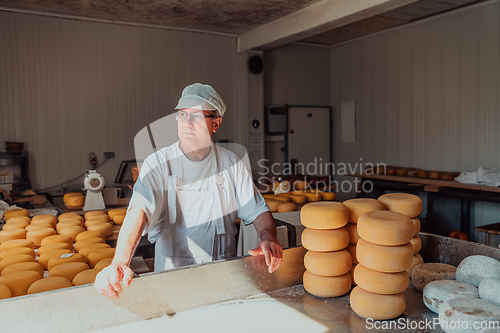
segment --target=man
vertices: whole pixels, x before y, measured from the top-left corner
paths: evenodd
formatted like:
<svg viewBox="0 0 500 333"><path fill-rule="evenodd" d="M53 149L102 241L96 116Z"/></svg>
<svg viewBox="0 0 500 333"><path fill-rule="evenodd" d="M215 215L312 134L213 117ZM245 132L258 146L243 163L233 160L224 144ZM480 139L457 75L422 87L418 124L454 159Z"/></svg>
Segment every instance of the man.
<svg viewBox="0 0 500 333"><path fill-rule="evenodd" d="M122 291L120 281L128 287L134 275L129 265L142 233L148 233L148 238L155 243L155 271L229 258L236 257L234 220L237 214L246 224L253 223L261 240L257 248L249 251L251 255L264 255L270 274L279 267L283 256L283 251L276 238L275 223L264 200L254 185L248 170L235 153L212 144L212 136L220 128L226 108L221 98L211 86L196 83L185 88L177 106L176 118L179 141L150 155L144 160L117 243L116 251L111 265L102 270L96 277L95 288L103 295L117 298Z"/></svg>

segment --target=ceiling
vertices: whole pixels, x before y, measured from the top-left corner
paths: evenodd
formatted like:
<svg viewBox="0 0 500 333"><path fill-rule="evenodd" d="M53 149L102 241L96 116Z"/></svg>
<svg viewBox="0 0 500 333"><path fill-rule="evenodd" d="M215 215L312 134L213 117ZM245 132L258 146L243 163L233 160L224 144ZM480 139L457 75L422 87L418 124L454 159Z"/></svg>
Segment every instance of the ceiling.
<svg viewBox="0 0 500 333"><path fill-rule="evenodd" d="M349 40L411 22L434 15L479 2L484 0L307 0L63 0L0 0L0 10L50 14L57 16L65 16L163 26L179 29L200 30L209 32L231 34L238 37L238 52L253 49L266 49L297 41L330 46Z"/></svg>

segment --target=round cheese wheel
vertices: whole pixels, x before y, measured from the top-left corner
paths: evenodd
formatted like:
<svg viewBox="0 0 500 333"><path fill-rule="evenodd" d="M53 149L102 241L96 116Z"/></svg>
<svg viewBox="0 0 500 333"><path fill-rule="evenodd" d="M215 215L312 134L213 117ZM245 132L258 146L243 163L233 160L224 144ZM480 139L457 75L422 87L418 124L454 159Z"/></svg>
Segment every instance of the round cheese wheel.
<svg viewBox="0 0 500 333"><path fill-rule="evenodd" d="M0 300L2 299L6 299L12 297L12 293L10 289L10 288L4 285L0 284Z"/></svg>
<svg viewBox="0 0 500 333"><path fill-rule="evenodd" d="M112 209L107 212L107 213L110 219L113 220L113 216L116 214L126 214L127 210L125 209Z"/></svg>
<svg viewBox="0 0 500 333"><path fill-rule="evenodd" d="M24 221L25 222L22 221L18 222L11 222L7 223L3 226L2 230L19 229L23 229L30 225L30 224Z"/></svg>
<svg viewBox="0 0 500 333"><path fill-rule="evenodd" d="M347 245L346 250L350 252L352 259L353 265L356 265L360 262L357 260L356 251L356 245L354 244L348 244L348 247Z"/></svg>
<svg viewBox="0 0 500 333"><path fill-rule="evenodd" d="M308 181L302 180L298 180L293 183L293 190L304 190L308 187L309 183Z"/></svg>
<svg viewBox="0 0 500 333"><path fill-rule="evenodd" d="M35 223L25 227L25 230L28 232L35 229L46 228L50 228L54 229L52 225L53 224L47 223Z"/></svg>
<svg viewBox="0 0 500 333"><path fill-rule="evenodd" d="M70 196L79 195L83 195L83 193L79 192L67 192L69 193L65 193L63 196L63 202L66 202L66 199Z"/></svg>
<svg viewBox="0 0 500 333"><path fill-rule="evenodd" d="M76 252L80 252L80 249L85 246L92 243L105 243L105 240L102 238L98 237L94 237L92 238L86 238L80 241L75 242L74 247L74 248Z"/></svg>
<svg viewBox="0 0 500 333"><path fill-rule="evenodd" d="M26 209L10 209L6 211L5 212L3 216L3 217L6 222L11 218L15 216L24 216L29 217L29 211Z"/></svg>
<svg viewBox="0 0 500 333"><path fill-rule="evenodd" d="M79 220L64 220L64 221L57 223L56 228L57 232L61 234L61 230L67 227L72 226L76 226L83 227L83 223Z"/></svg>
<svg viewBox="0 0 500 333"><path fill-rule="evenodd" d="M359 316L363 318L370 318L376 320L386 320L395 318L401 315L406 310L406 305L403 293L400 293L391 295L387 295L372 293L363 289L359 286L357 286L351 291L350 298L350 304L353 311Z"/></svg>
<svg viewBox="0 0 500 333"><path fill-rule="evenodd" d="M44 246L55 243L66 243L70 245L73 245L73 241L71 237L66 235L53 235L45 238L41 241L41 246Z"/></svg>
<svg viewBox="0 0 500 333"><path fill-rule="evenodd" d="M84 218L78 214L76 213L63 213L65 214L61 214L58 218L58 222L61 222L67 220L79 220L83 223L84 222Z"/></svg>
<svg viewBox="0 0 500 333"><path fill-rule="evenodd" d="M297 206L295 203L291 202L281 203L278 207L278 212L281 213L296 211L297 211Z"/></svg>
<svg viewBox="0 0 500 333"><path fill-rule="evenodd" d="M97 237L104 239L107 237L101 232L97 231L86 231L81 233L76 236L75 240L78 241L88 238L92 238Z"/></svg>
<svg viewBox="0 0 500 333"><path fill-rule="evenodd" d="M428 178L428 171L424 170L418 170L417 173L417 177L420 178Z"/></svg>
<svg viewBox="0 0 500 333"><path fill-rule="evenodd" d="M403 245L395 246L390 246L378 245L370 243L361 238L360 238L357 244L356 254L358 261L366 267L376 271L383 272L392 273L405 271L411 266L413 259L413 248L411 244L407 243Z"/></svg>
<svg viewBox="0 0 500 333"><path fill-rule="evenodd" d="M396 169L396 175L399 176L407 176L408 170L409 169L403 168L400 168Z"/></svg>
<svg viewBox="0 0 500 333"><path fill-rule="evenodd" d="M322 200L328 201L332 201L336 199L336 194L333 192L322 192Z"/></svg>
<svg viewBox="0 0 500 333"><path fill-rule="evenodd" d="M365 198L357 198L353 199L347 200L342 203L348 208L349 214L349 223L357 223L360 216L368 212L378 210L385 210L385 206L379 201L375 199Z"/></svg>
<svg viewBox="0 0 500 333"><path fill-rule="evenodd" d="M42 279L42 275L35 271L19 271L0 277L0 285L4 285L8 287L11 291L13 297L21 296L26 295L29 287L36 281Z"/></svg>
<svg viewBox="0 0 500 333"><path fill-rule="evenodd" d="M440 177L440 172L438 171L428 171L428 177L431 179L439 179Z"/></svg>
<svg viewBox="0 0 500 333"><path fill-rule="evenodd" d="M387 166L386 171L386 175L395 175L396 173L396 169L398 168L391 166Z"/></svg>
<svg viewBox="0 0 500 333"><path fill-rule="evenodd" d="M413 259L411 266L407 269L407 271L410 277L412 276L413 269L417 266L424 263L423 258L417 253L415 253Z"/></svg>
<svg viewBox="0 0 500 333"><path fill-rule="evenodd" d="M421 229L421 225L420 220L419 218L413 218L411 219L414 224L414 236L417 236L419 233Z"/></svg>
<svg viewBox="0 0 500 333"><path fill-rule="evenodd" d="M424 287L423 292L423 301L426 307L435 313L439 313L439 305L451 299L464 297L471 298L479 298L478 288L472 285L454 280L440 280L431 282Z"/></svg>
<svg viewBox="0 0 500 333"><path fill-rule="evenodd" d="M277 196L274 194L264 194L262 195L264 198L265 199L267 200L268 199L276 200L275 199Z"/></svg>
<svg viewBox="0 0 500 333"><path fill-rule="evenodd" d="M32 248L22 247L18 247L20 248L15 248L7 249L1 252L0 255L0 261L9 256L21 254L27 254L33 256L34 259L37 256Z"/></svg>
<svg viewBox="0 0 500 333"><path fill-rule="evenodd" d="M422 200L417 196L412 194L404 193L388 193L390 194L385 194L379 197L378 200L383 203L387 210L400 213L409 217L412 218L418 217L422 211Z"/></svg>
<svg viewBox="0 0 500 333"><path fill-rule="evenodd" d="M99 223L111 223L110 221L98 220L94 220L93 219L85 221L84 226L86 228L88 228L89 225ZM279 201L280 204L283 202Z"/></svg>
<svg viewBox="0 0 500 333"><path fill-rule="evenodd" d="M26 239L33 241L33 242L35 246L39 246L41 245L41 241L46 237L57 234L56 233L56 231L52 228L41 228L37 229L34 229L29 231L26 235Z"/></svg>
<svg viewBox="0 0 500 333"><path fill-rule="evenodd" d="M32 241L24 239L14 239L16 240L12 240L4 242L0 245L0 253L5 250L11 248L24 247L28 247L34 249L34 245Z"/></svg>
<svg viewBox="0 0 500 333"><path fill-rule="evenodd" d="M485 256L481 255L472 255L474 256L469 256L462 260L457 268L456 273L456 280L474 285L474 286L478 287L481 281L486 278L500 278L500 262L490 257Z"/></svg>
<svg viewBox="0 0 500 333"><path fill-rule="evenodd" d="M356 284L355 280L354 279L354 273L355 269L357 266L357 264L353 264L350 271L351 279L351 284L355 286Z"/></svg>
<svg viewBox="0 0 500 333"><path fill-rule="evenodd" d="M275 195L277 196L288 196L288 197L292 195L293 194L286 192L288 193L279 193Z"/></svg>
<svg viewBox="0 0 500 333"><path fill-rule="evenodd" d="M46 220L42 220L41 219L37 220L33 220L31 223L31 225L42 224L49 224L54 230L56 227L56 221L47 219Z"/></svg>
<svg viewBox="0 0 500 333"><path fill-rule="evenodd" d="M280 201L284 203L289 202L291 202L291 198L286 196L276 196L271 200L275 200Z"/></svg>
<svg viewBox="0 0 500 333"><path fill-rule="evenodd" d="M91 216L85 220L85 223L92 222L110 222L109 216L106 214L102 215L96 216L98 215Z"/></svg>
<svg viewBox="0 0 500 333"><path fill-rule="evenodd" d="M108 215L105 211L101 210L97 210L93 211L87 211L84 215L84 219L86 220L90 218L88 217L95 216L101 216L105 215L108 219L109 221L109 217Z"/></svg>
<svg viewBox="0 0 500 333"><path fill-rule="evenodd" d="M279 205L283 203L283 202L278 200L266 199L266 203L268 206L271 212L277 212L278 210Z"/></svg>
<svg viewBox="0 0 500 333"><path fill-rule="evenodd" d="M307 202L307 197L304 195L293 195L293 193L290 197L293 203L298 204L303 204Z"/></svg>
<svg viewBox="0 0 500 333"><path fill-rule="evenodd" d="M323 276L338 276L343 275L350 271L352 264L352 259L350 253L346 250L342 250L338 251L326 252L321 252L309 251L305 254L304 259L304 265L307 270L312 273L316 275Z"/></svg>
<svg viewBox="0 0 500 333"><path fill-rule="evenodd" d="M84 205L85 203L85 196L84 196L81 194L77 195L74 195L68 196L64 202L67 207L79 207Z"/></svg>
<svg viewBox="0 0 500 333"><path fill-rule="evenodd" d="M317 191L318 192L305 192L304 194L306 197L308 202L317 202L322 200L322 196L321 192Z"/></svg>
<svg viewBox="0 0 500 333"><path fill-rule="evenodd" d="M31 222L31 218L30 218L27 216L14 216L5 221L7 225L8 224L14 222L27 222L29 225Z"/></svg>
<svg viewBox="0 0 500 333"><path fill-rule="evenodd" d="M58 276L60 277L64 277L72 281L77 274L85 270L88 270L89 268L88 264L83 262L70 262L68 263L64 263L56 266L52 268L49 272L49 277L54 277Z"/></svg>
<svg viewBox="0 0 500 333"><path fill-rule="evenodd" d="M2 272L2 276L4 276L8 274L20 271L25 271L27 270L39 272L43 277L44 269L41 264L40 264L36 262L20 262L6 267Z"/></svg>
<svg viewBox="0 0 500 333"><path fill-rule="evenodd" d="M343 204L336 202L319 202L315 203L308 203L301 209L300 214L301 223L307 228L318 229L334 229L342 227L346 225L348 221L348 210Z"/></svg>
<svg viewBox="0 0 500 333"><path fill-rule="evenodd" d="M328 230L328 229L319 230L317 229L305 228L301 236L301 241L303 246L307 249L313 251L323 252L330 251L338 251L344 249L349 243L349 234L345 228L341 227L342 228Z"/></svg>
<svg viewBox="0 0 500 333"><path fill-rule="evenodd" d="M419 236L414 236L410 241L411 245L412 243L414 254L415 254L420 251L420 250L422 246L421 240Z"/></svg>
<svg viewBox="0 0 500 333"><path fill-rule="evenodd" d="M97 263L93 268L99 271L112 264L113 258L105 258Z"/></svg>
<svg viewBox="0 0 500 333"><path fill-rule="evenodd" d="M292 195L301 195L305 196L304 194L307 192L303 190L294 190L293 192L292 190Z"/></svg>
<svg viewBox="0 0 500 333"><path fill-rule="evenodd" d="M43 252L38 258L38 262L42 265L44 269L48 269L48 263L52 257L59 256L60 256L64 254L69 254L73 253L73 251L66 249L51 249L53 250L48 250Z"/></svg>
<svg viewBox="0 0 500 333"><path fill-rule="evenodd" d="M88 226L87 229L89 231L98 231L102 233L107 237L113 235L114 231L114 226L110 223L96 223Z"/></svg>
<svg viewBox="0 0 500 333"><path fill-rule="evenodd" d="M79 253L73 253L69 254L65 254L58 256L54 256L50 259L46 268L50 271L52 268L61 264L72 262L82 262L86 263L87 261L86 257Z"/></svg>
<svg viewBox="0 0 500 333"><path fill-rule="evenodd" d="M17 228L19 229L15 229L0 231L0 244L2 244L7 241L18 239L26 239L26 230L22 228Z"/></svg>
<svg viewBox="0 0 500 333"><path fill-rule="evenodd" d="M436 280L455 280L455 275L457 268L451 265L439 263L424 263L414 267L411 275L412 283L416 289L422 292L425 286L429 283Z"/></svg>
<svg viewBox="0 0 500 333"><path fill-rule="evenodd" d="M66 235L71 237L73 240L74 241L76 237L79 233L84 232L85 230L83 227L79 226L70 226L63 228L59 233L62 235Z"/></svg>
<svg viewBox="0 0 500 333"><path fill-rule="evenodd" d="M34 282L27 290L27 294L32 294L50 291L65 288L72 287L73 285L71 281L64 277L47 277L49 278L44 278Z"/></svg>
<svg viewBox="0 0 500 333"><path fill-rule="evenodd" d="M119 225L123 224L123 222L125 218L126 214L124 213L122 214L114 214L113 217L113 223ZM285 204L284 202L283 204Z"/></svg>
<svg viewBox="0 0 500 333"><path fill-rule="evenodd" d="M48 223L52 223L52 220L55 224L57 221L57 220L56 216L49 214L43 214L41 215L37 215L33 217L32 221L44 221L44 222L48 221Z"/></svg>
<svg viewBox="0 0 500 333"><path fill-rule="evenodd" d="M500 279L496 278L487 278L482 280L478 288L478 291L480 298L497 304L500 305L500 295L498 292L500 289Z"/></svg>
<svg viewBox="0 0 500 333"><path fill-rule="evenodd" d="M0 275L2 275L5 268L11 265L23 262L36 262L35 258L32 256L28 254L19 254L15 255L9 256L0 261Z"/></svg>
<svg viewBox="0 0 500 333"><path fill-rule="evenodd" d="M80 248L80 251L78 252L86 257L92 252L99 249L110 248L112 247L108 244L104 243L90 243Z"/></svg>
<svg viewBox="0 0 500 333"><path fill-rule="evenodd" d="M88 258L89 267L94 268L97 263L102 260L108 258L113 258L113 257L115 253L115 249L113 248L103 248L99 249L96 249L93 251L89 253Z"/></svg>
<svg viewBox="0 0 500 333"><path fill-rule="evenodd" d="M96 276L99 272L99 270L94 269L90 269L81 272L76 275L72 281L74 286L89 284L90 284L94 283Z"/></svg>
<svg viewBox="0 0 500 333"><path fill-rule="evenodd" d="M374 244L391 246L407 244L412 239L414 231L414 225L410 218L402 214L390 211L381 210L368 212L360 216L357 225L357 230L360 237L369 242Z"/></svg>
<svg viewBox="0 0 500 333"><path fill-rule="evenodd" d="M350 273L338 276L328 277L316 275L306 270L303 276L303 281L304 289L311 294L315 296L322 297L337 297L346 294L351 288L351 278Z"/></svg>
<svg viewBox="0 0 500 333"><path fill-rule="evenodd" d="M472 298L454 298L442 303L439 307L439 322L442 329L447 333L452 332L480 332L473 327L486 328L493 326L494 332L498 332L498 322L500 322L500 306L494 303L485 300Z"/></svg>
<svg viewBox="0 0 500 333"><path fill-rule="evenodd" d="M360 237L357 230L357 224L351 223L347 223L345 226L345 227L349 234L349 243L352 244L357 244L358 241Z"/></svg>
<svg viewBox="0 0 500 333"><path fill-rule="evenodd" d="M37 253L39 257L43 255L46 252L52 250L61 249L72 250L73 247L74 246L69 244L64 242L65 243L53 243L41 246L38 250Z"/></svg>
<svg viewBox="0 0 500 333"><path fill-rule="evenodd" d="M390 295L404 292L409 284L409 274L405 271L394 273L385 273L372 270L358 263L354 272L354 280L358 286L367 291L378 294Z"/></svg>

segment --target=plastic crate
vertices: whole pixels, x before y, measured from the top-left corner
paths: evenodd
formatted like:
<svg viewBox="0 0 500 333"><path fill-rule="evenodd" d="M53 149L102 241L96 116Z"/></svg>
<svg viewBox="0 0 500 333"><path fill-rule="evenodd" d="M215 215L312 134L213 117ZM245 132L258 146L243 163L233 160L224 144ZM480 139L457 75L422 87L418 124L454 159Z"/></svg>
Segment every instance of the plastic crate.
<svg viewBox="0 0 500 333"><path fill-rule="evenodd" d="M478 236L477 240L479 243L495 247L500 247L500 223L496 223L494 224L486 225L474 228L477 232L477 236Z"/></svg>

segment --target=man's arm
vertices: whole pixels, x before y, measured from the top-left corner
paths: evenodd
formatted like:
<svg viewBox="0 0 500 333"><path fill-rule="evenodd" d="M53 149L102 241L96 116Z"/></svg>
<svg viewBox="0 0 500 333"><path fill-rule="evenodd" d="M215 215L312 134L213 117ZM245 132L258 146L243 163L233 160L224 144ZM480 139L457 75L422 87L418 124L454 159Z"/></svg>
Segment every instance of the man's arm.
<svg viewBox="0 0 500 333"><path fill-rule="evenodd" d="M130 262L141 237L145 225L147 221L146 215L143 209L138 206L132 206L127 213L118 237L115 254L111 265L103 269L96 277L94 285L95 289L102 295L117 298L123 292L119 281L123 281L127 288L130 284L133 276L133 272L129 266Z"/></svg>
<svg viewBox="0 0 500 333"><path fill-rule="evenodd" d="M249 250L249 254L253 256L257 255L264 254L266 263L269 267L269 272L272 273L280 266L283 256L283 250L276 237L276 228L274 220L270 212L266 211L259 215L253 222L254 226L261 241L259 243L257 248Z"/></svg>

